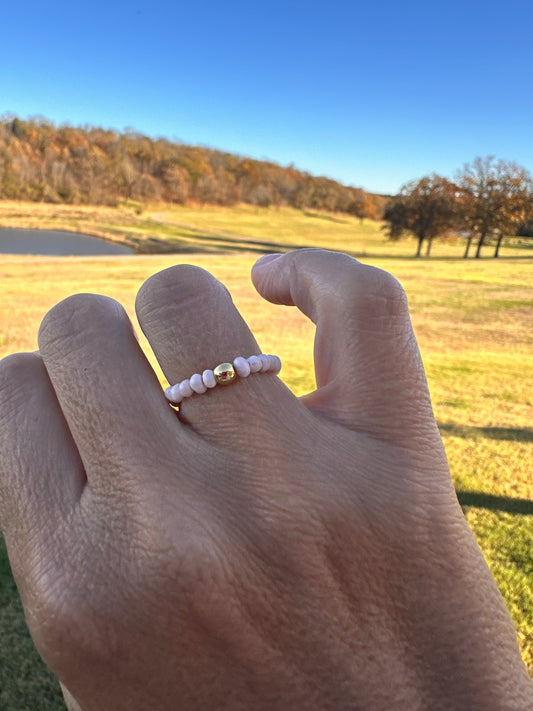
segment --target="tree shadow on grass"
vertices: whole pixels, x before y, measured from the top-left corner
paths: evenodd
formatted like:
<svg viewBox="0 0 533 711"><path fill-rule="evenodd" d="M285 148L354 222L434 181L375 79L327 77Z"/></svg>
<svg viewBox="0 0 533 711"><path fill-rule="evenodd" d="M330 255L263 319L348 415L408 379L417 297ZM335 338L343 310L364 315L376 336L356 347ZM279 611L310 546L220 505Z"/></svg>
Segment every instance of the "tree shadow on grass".
<svg viewBox="0 0 533 711"><path fill-rule="evenodd" d="M224 254L246 252L251 252L260 254L289 251L289 250L305 248L306 246L262 240L231 235L224 235L216 236L198 231L198 236L185 238L176 237L160 238L151 236L130 238L126 244L132 247L137 254L181 254L185 253L208 254Z"/></svg>
<svg viewBox="0 0 533 711"><path fill-rule="evenodd" d="M475 440L483 437L489 439L522 442L533 442L533 429L529 428L480 427L470 426L453 423L438 423L439 429L442 435L452 436Z"/></svg>
<svg viewBox="0 0 533 711"><path fill-rule="evenodd" d="M314 218L337 223L345 224L349 224L349 220L341 217L337 217L333 215L321 213L316 213L304 210L303 209L303 214L307 217Z"/></svg>
<svg viewBox="0 0 533 711"><path fill-rule="evenodd" d="M439 429L442 435L454 436L475 441L482 438L519 442L533 442L533 430L528 428L478 427L449 423L439 423ZM501 496L479 492L462 491L457 490L457 496L462 507L471 507L524 515L533 515L533 500Z"/></svg>
<svg viewBox="0 0 533 711"><path fill-rule="evenodd" d="M470 507L479 508L515 514L529 515L533 516L533 501L526 499L507 497L476 492L456 491L459 502L462 507Z"/></svg>
<svg viewBox="0 0 533 711"><path fill-rule="evenodd" d="M285 242L268 241L261 239L239 235L225 234L214 235L211 233L203 233L198 236L204 242L215 245L221 245L223 249L228 250L244 250L243 249L262 252L285 251L295 249L305 248L305 246L292 244Z"/></svg>

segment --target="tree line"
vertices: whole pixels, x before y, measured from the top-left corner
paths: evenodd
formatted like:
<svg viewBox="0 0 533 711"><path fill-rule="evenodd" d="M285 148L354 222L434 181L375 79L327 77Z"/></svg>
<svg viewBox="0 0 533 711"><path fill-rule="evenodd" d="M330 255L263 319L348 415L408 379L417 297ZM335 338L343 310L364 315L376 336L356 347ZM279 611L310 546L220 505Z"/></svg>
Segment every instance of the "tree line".
<svg viewBox="0 0 533 711"><path fill-rule="evenodd" d="M402 187L398 195L390 200L384 211L385 229L390 239L397 240L407 233L415 236L418 241L416 256L421 256L423 244L426 243L426 255L430 255L434 238L455 235L464 236L466 240L464 258L468 257L472 243L476 244L475 256L479 258L483 246L490 241L495 243L494 257L498 256L503 237L519 235L533 238L533 181L527 170L515 163L488 157L476 158L471 164L466 164L453 181L435 174L408 183Z"/></svg>
<svg viewBox="0 0 533 711"><path fill-rule="evenodd" d="M122 132L89 126L82 127L58 126L41 117L24 120L12 115L4 115L0 120L0 199L113 205L122 200L163 201L182 204L196 202L230 206L242 202L260 206L287 205L297 208L343 212L359 217L376 219L382 216L386 198L322 177L315 177L292 166L286 167L217 150L173 142L163 138L154 139L130 130Z"/></svg>
<svg viewBox="0 0 533 711"><path fill-rule="evenodd" d="M164 138L151 138L131 130L121 132L92 126L57 125L40 116L26 120L5 114L0 120L0 199L39 201L59 203L115 205L122 200L159 201L182 204L193 203L229 206L242 202L263 207L288 205L296 208L346 213L361 218L384 219L386 233L393 241L410 234L417 238L417 256L421 256L424 244L429 256L435 238L460 235L465 238L465 258L475 242L475 256L479 257L483 246L490 241L495 243L494 256L498 256L503 237L518 235L533 237L533 181L528 171L515 163L489 158L477 158L461 170L453 181L435 174L406 183L393 198L373 194L295 169L209 148L172 142Z"/></svg>

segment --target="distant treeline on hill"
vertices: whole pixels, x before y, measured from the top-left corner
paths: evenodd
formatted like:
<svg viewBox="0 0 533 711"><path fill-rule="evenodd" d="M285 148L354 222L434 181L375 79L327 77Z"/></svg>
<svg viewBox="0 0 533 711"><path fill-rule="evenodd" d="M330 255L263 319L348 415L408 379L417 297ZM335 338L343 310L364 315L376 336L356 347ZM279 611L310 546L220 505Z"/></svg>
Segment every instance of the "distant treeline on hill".
<svg viewBox="0 0 533 711"><path fill-rule="evenodd" d="M291 166L285 167L208 148L175 143L163 138L154 139L132 131L119 132L96 127L57 126L42 117L24 120L8 115L0 118L0 199L39 201L62 203L115 204L120 200L163 201L182 204L193 202L228 206L242 202L260 206L287 205L302 209L312 209L348 213L361 218L381 218L387 199L382 196L366 193L362 189L345 186L327 178L312 176Z"/></svg>

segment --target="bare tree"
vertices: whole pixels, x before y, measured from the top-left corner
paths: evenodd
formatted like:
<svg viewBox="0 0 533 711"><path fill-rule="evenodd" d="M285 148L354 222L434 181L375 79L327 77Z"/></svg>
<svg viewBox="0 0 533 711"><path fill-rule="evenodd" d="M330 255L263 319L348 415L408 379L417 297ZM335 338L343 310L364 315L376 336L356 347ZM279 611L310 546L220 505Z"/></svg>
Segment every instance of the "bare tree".
<svg viewBox="0 0 533 711"><path fill-rule="evenodd" d="M465 258L467 258L472 240L477 239L476 259L480 257L482 248L488 238L493 236L498 239L494 257L498 256L500 244L505 235L514 235L525 221L530 210L533 192L533 185L531 177L527 170L515 163L501 160L496 161L493 156L477 158L471 163L466 165L457 176L460 210L468 236Z"/></svg>

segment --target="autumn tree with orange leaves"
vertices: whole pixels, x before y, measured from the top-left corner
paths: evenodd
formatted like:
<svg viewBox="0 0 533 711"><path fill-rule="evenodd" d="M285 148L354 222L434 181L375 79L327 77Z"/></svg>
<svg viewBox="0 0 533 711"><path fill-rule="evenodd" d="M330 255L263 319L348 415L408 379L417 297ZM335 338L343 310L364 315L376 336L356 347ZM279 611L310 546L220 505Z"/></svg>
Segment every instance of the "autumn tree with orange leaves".
<svg viewBox="0 0 533 711"><path fill-rule="evenodd" d="M312 176L291 166L285 167L269 162L243 157L218 150L172 142L162 138L153 139L131 130L120 132L94 127L57 126L41 117L25 120L10 115L0 116L0 199L27 200L62 203L116 204L119 200L164 201L171 203L205 203L228 206L241 202L263 207L287 205L301 209L323 210L355 214L360 217L380 218L385 201L385 197L364 193L361 189L343 185L329 178Z"/></svg>
<svg viewBox="0 0 533 711"><path fill-rule="evenodd" d="M411 234L418 239L417 257L421 256L423 243L426 242L426 256L430 255L432 243L435 238L443 235L458 227L460 219L457 208L457 186L445 178L437 175L431 175L404 185L397 196L392 199L385 209L384 219L387 223L386 230L390 239L395 240L399 239L406 234Z"/></svg>

